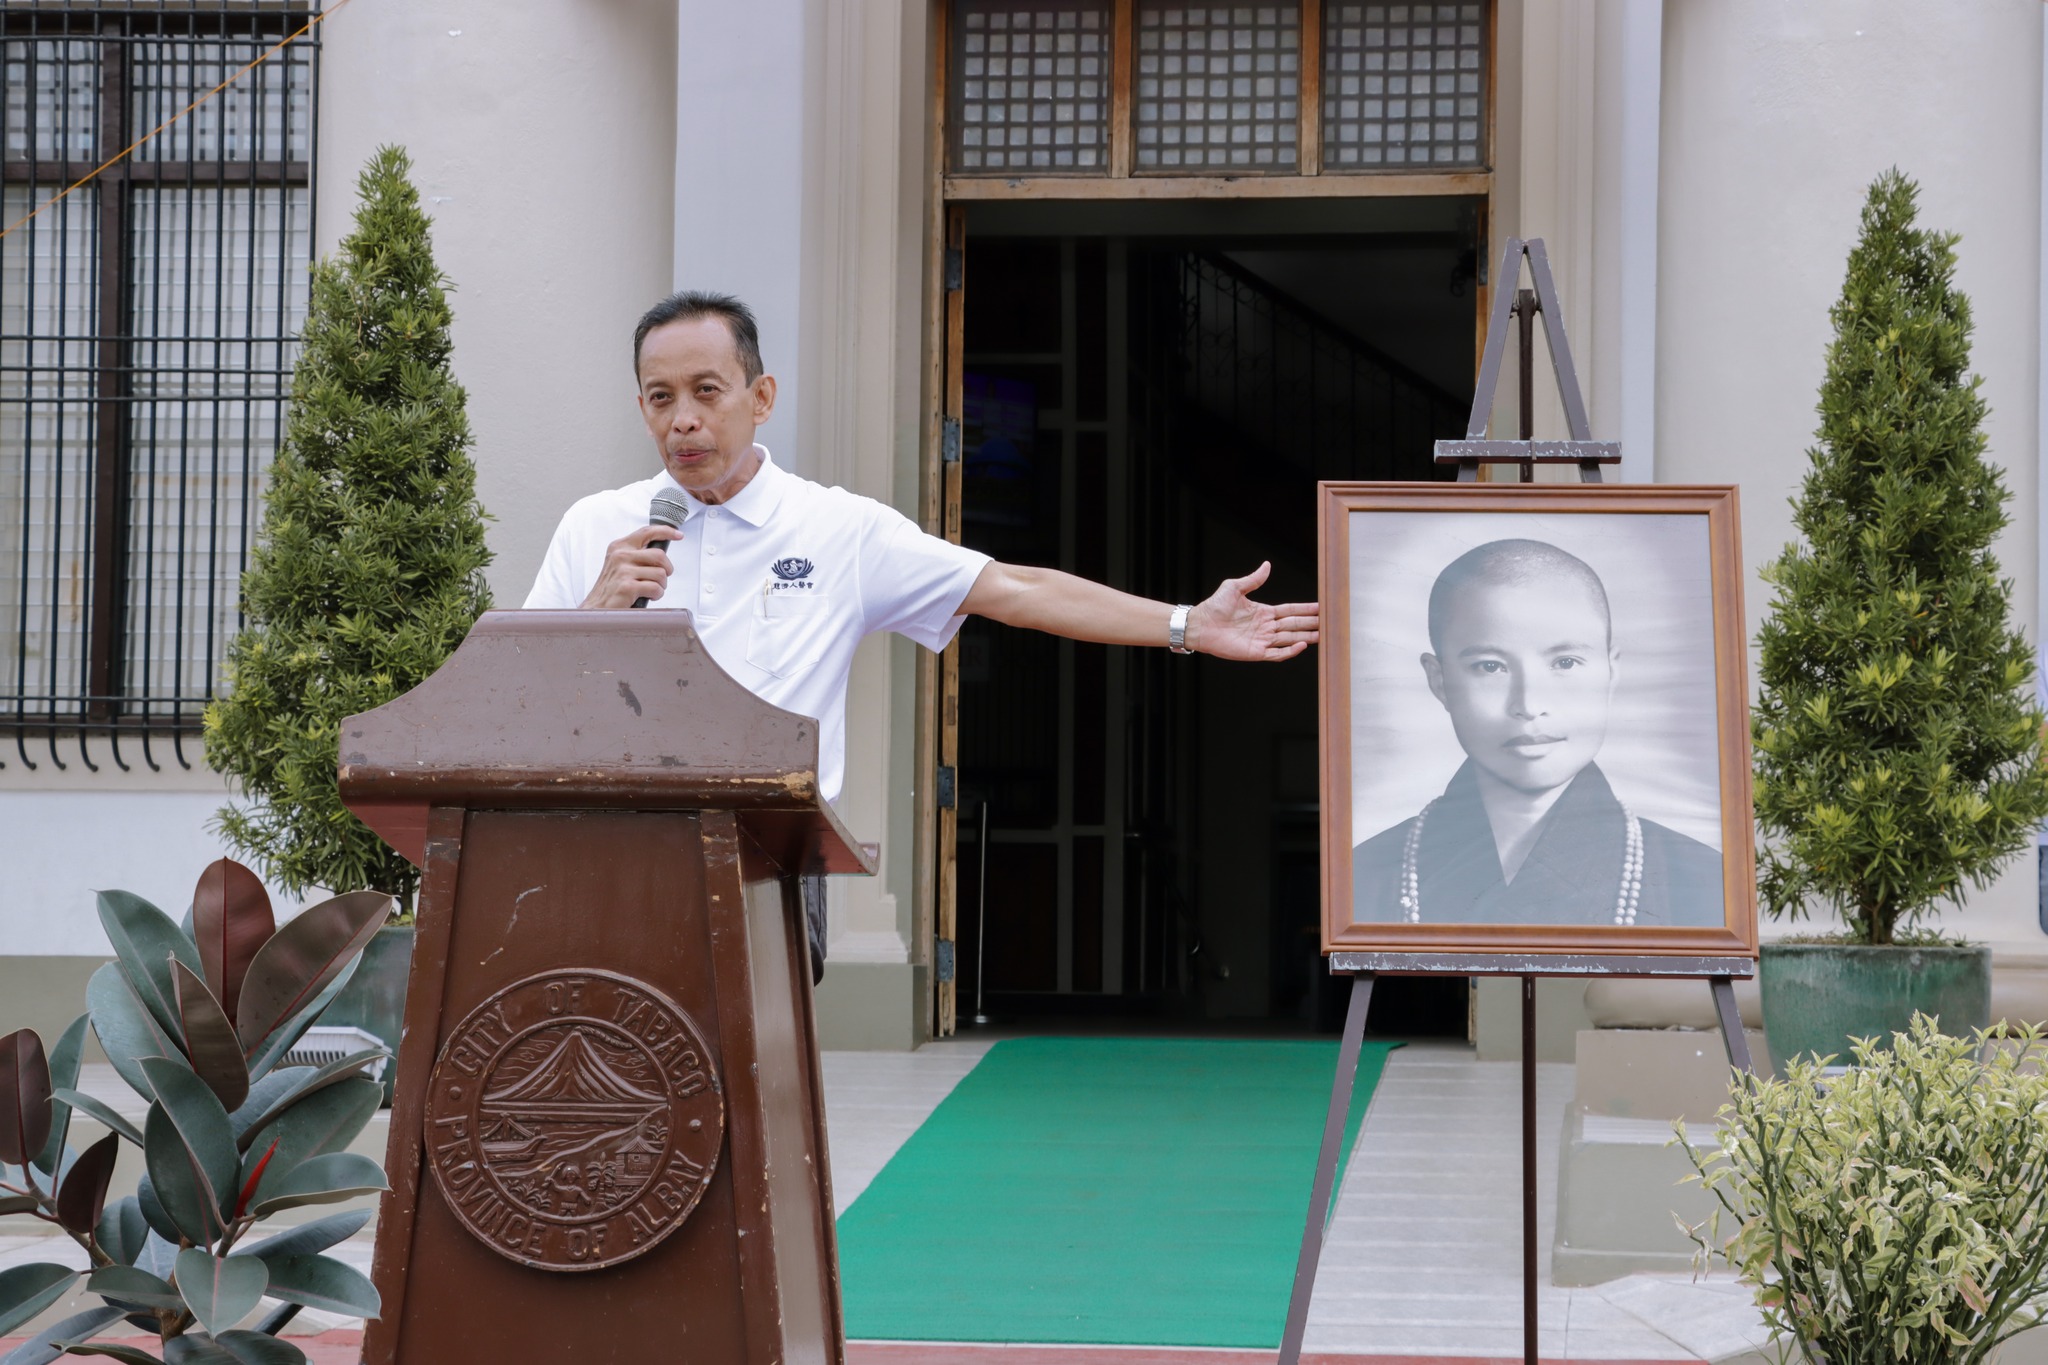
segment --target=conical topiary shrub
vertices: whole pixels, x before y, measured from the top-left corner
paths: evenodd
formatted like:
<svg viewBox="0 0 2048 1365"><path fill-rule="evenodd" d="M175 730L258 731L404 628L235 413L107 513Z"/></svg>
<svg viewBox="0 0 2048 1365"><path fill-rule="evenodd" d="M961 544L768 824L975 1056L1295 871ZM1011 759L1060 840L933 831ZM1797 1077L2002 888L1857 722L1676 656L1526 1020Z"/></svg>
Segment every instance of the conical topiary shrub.
<svg viewBox="0 0 2048 1365"><path fill-rule="evenodd" d="M1759 888L1771 914L1795 917L1824 905L1840 914L1854 943L1883 946L1932 910L1989 881L2008 860L2031 844L2048 807L2038 712L2031 701L2034 650L2009 621L2011 589L1991 551L2010 498L1998 470L1984 459L1986 405L1968 368L1971 319L1969 300L1953 287L1956 236L1915 227L1917 187L1894 169L1872 184L1839 303L1819 403L1820 427L1794 517L1802 538L1763 572L1777 597L1759 635L1762 689L1754 715L1756 816L1765 837Z"/></svg>
<svg viewBox="0 0 2048 1365"><path fill-rule="evenodd" d="M450 310L405 152L388 146L378 151L359 178L360 206L338 258L317 266L286 427L265 500L265 521L242 586L246 625L228 649L227 693L205 713L207 759L250 799L222 809L215 823L231 843L285 889L383 890L410 907L419 873L343 807L336 782L339 723L347 716L383 704L417 684L442 664L491 601L481 573L489 558L475 486L465 392L451 374Z"/></svg>

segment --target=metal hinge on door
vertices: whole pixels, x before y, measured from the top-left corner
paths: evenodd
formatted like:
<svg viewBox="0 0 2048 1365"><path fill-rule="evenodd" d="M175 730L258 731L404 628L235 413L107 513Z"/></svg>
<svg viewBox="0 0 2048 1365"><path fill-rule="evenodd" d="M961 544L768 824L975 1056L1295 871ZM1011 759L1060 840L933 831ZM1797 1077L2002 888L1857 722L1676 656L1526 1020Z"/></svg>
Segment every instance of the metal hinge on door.
<svg viewBox="0 0 2048 1365"><path fill-rule="evenodd" d="M959 461L961 456L962 429L960 419L949 416L942 420L941 455L943 464L951 464Z"/></svg>
<svg viewBox="0 0 2048 1365"><path fill-rule="evenodd" d="M935 981L941 985L955 981L956 962L955 941L939 938L935 943Z"/></svg>
<svg viewBox="0 0 2048 1365"><path fill-rule="evenodd" d="M960 248L948 246L944 252L944 287L947 292L958 291L962 286L963 265L962 252Z"/></svg>
<svg viewBox="0 0 2048 1365"><path fill-rule="evenodd" d="M936 790L938 807L944 809L954 809L957 804L956 781L956 769L950 765L941 765L937 770Z"/></svg>

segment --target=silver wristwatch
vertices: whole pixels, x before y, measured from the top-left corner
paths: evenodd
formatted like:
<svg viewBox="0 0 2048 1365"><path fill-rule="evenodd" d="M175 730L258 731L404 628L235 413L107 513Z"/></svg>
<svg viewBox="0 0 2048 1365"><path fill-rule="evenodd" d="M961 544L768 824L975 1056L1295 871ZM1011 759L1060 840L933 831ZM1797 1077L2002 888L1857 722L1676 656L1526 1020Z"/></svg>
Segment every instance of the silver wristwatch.
<svg viewBox="0 0 2048 1365"><path fill-rule="evenodd" d="M1173 653L1185 655L1194 652L1186 647L1186 628L1191 608L1191 604L1181 604L1174 607L1169 618L1169 632L1168 647Z"/></svg>

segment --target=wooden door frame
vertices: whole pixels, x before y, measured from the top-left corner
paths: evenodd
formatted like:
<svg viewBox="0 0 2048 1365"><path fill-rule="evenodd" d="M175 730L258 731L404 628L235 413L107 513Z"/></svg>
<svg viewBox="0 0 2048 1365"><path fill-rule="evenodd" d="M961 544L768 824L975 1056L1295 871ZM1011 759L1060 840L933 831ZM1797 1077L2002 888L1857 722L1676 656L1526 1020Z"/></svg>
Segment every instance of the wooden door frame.
<svg viewBox="0 0 2048 1365"><path fill-rule="evenodd" d="M924 407L919 516L923 530L959 542L959 490L965 453L949 468L942 455L945 416L960 409L966 213L970 203L1007 200L1080 201L1457 197L1479 200L1479 255L1474 293L1474 367L1484 349L1490 293L1489 269L1498 222L1496 203L1501 0L1486 0L1485 170L1321 173L1320 20L1324 0L1302 0L1300 170L1294 173L1229 176L1134 175L1128 79L1113 80L1108 176L963 176L948 174L947 69L950 46L950 0L927 0L929 20L925 241L925 308L921 389ZM926 965L923 1016L933 1038L951 1035L955 1024L953 992L941 990L935 942L957 908L957 776L952 808L940 808L936 774L957 759L958 638L941 655L919 650L915 698L914 893L912 961ZM1135 70L1135 0L1112 0L1112 65L1124 75ZM951 727L941 724L942 704L954 708ZM949 247L960 254L949 280Z"/></svg>

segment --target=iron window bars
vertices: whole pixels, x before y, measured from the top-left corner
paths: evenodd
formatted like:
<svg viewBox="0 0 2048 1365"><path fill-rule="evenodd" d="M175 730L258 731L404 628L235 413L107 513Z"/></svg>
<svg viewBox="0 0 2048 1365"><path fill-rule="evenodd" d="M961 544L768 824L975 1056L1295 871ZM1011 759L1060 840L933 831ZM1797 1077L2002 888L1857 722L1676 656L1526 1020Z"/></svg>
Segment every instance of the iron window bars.
<svg viewBox="0 0 2048 1365"><path fill-rule="evenodd" d="M1399 4L1301 0L947 0L946 105L949 171L961 176L1215 176L1470 172L1488 170L1490 58L1494 17L1492 0Z"/></svg>
<svg viewBox="0 0 2048 1365"><path fill-rule="evenodd" d="M86 737L104 735L116 766L193 765L187 744L213 691L227 642L240 623L238 583L256 528L264 479L278 440L309 289L317 38L307 33L91 181L0 239L0 732L11 728L17 758L32 769L43 754L60 770L69 751L96 770ZM0 226L15 223L299 28L309 10L260 0L160 0L132 3L26 0L0 12Z"/></svg>

